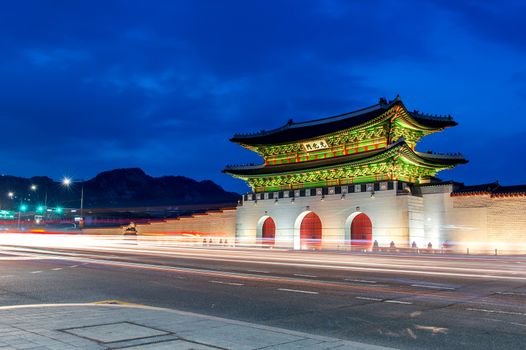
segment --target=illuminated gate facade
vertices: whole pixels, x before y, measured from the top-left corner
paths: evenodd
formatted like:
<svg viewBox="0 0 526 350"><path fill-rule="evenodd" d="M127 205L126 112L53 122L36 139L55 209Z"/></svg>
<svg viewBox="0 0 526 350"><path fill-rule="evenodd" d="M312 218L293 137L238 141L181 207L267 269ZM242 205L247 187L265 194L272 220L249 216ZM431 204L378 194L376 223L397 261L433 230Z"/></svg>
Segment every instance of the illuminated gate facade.
<svg viewBox="0 0 526 350"><path fill-rule="evenodd" d="M301 223L300 230L301 249L321 249L322 230L322 226L320 218L314 213L310 211L303 219Z"/></svg>
<svg viewBox="0 0 526 350"><path fill-rule="evenodd" d="M353 220L351 224L351 246L355 247L370 248L372 245L372 224L370 219L366 214L360 213Z"/></svg>
<svg viewBox="0 0 526 350"><path fill-rule="evenodd" d="M427 205L419 191L425 186L438 184L437 172L468 162L461 154L440 154L416 151L416 147L422 138L458 124L449 116L429 115L407 108L399 96L389 101L382 97L373 105L343 114L301 122L287 121L283 126L254 133L236 134L229 140L257 154L262 158L261 164L233 165L225 167L224 172L244 181L251 187L251 193L246 193L238 208L236 236L252 243L266 236L260 232L263 221L259 221L265 214L275 219L276 236L280 245L301 249L315 249L323 247L328 249L353 246L369 249L375 239L381 245L389 245L392 240L399 245L410 245L414 240L420 246L442 240L435 231L439 220L425 221L412 219L423 216ZM374 240L373 241L371 220L360 210L366 211L375 222ZM437 199L428 203L440 203ZM356 220L350 221L356 212Z"/></svg>

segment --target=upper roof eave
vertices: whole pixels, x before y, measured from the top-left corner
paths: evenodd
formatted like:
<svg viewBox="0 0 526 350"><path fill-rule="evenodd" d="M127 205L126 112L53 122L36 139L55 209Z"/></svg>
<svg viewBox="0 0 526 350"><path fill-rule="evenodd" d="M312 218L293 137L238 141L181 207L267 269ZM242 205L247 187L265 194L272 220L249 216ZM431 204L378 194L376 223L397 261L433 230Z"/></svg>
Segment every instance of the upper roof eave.
<svg viewBox="0 0 526 350"><path fill-rule="evenodd" d="M415 111L409 112L398 95L394 100L388 102L384 99L380 99L380 103L348 113L338 115L309 121L296 123L291 120L284 125L275 129L251 134L236 134L229 140L247 147L260 145L283 144L316 138L366 123L380 116L396 105L402 106L407 112L408 116L412 118L418 124L431 129L438 129L458 125L450 116L444 117L432 116Z"/></svg>
<svg viewBox="0 0 526 350"><path fill-rule="evenodd" d="M353 163L360 163L365 162L375 157L379 157L383 154L398 149L400 154L402 153L407 157L416 162L430 166L435 165L439 167L447 168L455 165L467 163L467 160L460 155L456 156L449 156L445 155L441 158L435 154L431 157L427 157L426 153L416 152L411 149L403 139L402 139L388 147L380 150L369 151L356 154L342 156L304 162L268 166L263 164L259 165L241 166L236 166L226 167L222 172L237 176L248 176L273 175L298 172L322 168L328 168Z"/></svg>

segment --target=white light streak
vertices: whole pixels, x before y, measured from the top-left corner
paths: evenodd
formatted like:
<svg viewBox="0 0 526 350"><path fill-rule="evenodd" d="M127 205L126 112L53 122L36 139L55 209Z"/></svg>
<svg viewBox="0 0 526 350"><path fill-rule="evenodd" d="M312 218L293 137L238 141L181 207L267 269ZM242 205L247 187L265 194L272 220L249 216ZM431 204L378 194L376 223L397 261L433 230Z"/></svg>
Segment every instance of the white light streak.
<svg viewBox="0 0 526 350"><path fill-rule="evenodd" d="M220 284L234 286L244 286L244 284L242 283L230 282L220 281L212 280L207 282L211 283Z"/></svg>
<svg viewBox="0 0 526 350"><path fill-rule="evenodd" d="M318 292L312 291L300 290L284 288L278 288L277 290L281 291L297 293L309 294L313 294L316 295L320 293Z"/></svg>
<svg viewBox="0 0 526 350"><path fill-rule="evenodd" d="M361 300L374 301L382 301L383 299L371 297L366 297L358 296L354 298Z"/></svg>

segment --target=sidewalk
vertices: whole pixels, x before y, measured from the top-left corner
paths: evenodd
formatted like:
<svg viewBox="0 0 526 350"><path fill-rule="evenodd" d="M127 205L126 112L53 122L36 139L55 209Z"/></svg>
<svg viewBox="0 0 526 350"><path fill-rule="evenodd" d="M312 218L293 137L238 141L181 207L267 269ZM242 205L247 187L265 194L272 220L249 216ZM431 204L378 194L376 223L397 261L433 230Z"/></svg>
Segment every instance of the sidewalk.
<svg viewBox="0 0 526 350"><path fill-rule="evenodd" d="M54 304L50 305L32 305L0 307L0 349L65 350L81 349L85 350L108 349L149 350L154 349L167 350L182 349L186 350L231 349L266 349L270 350L283 349L321 349L389 350L387 348L319 336L276 328L180 311L129 304L125 305L99 304Z"/></svg>

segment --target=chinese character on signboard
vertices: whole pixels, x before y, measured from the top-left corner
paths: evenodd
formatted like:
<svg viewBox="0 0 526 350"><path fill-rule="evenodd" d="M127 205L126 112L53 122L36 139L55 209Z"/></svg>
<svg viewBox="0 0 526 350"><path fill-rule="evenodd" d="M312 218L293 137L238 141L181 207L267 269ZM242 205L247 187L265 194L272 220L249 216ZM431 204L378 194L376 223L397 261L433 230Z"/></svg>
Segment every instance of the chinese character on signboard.
<svg viewBox="0 0 526 350"><path fill-rule="evenodd" d="M325 140L315 140L313 141L312 141L304 143L303 144L304 149L308 152L318 150L325 149L329 148L329 147Z"/></svg>

